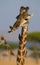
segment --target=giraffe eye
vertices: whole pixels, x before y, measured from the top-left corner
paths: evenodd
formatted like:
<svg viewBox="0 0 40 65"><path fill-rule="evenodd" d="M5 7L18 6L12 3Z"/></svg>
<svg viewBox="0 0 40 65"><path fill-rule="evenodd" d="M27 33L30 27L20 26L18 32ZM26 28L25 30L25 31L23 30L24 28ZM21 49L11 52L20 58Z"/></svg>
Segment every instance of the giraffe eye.
<svg viewBox="0 0 40 65"><path fill-rule="evenodd" d="M24 19L27 20L29 19Z"/></svg>

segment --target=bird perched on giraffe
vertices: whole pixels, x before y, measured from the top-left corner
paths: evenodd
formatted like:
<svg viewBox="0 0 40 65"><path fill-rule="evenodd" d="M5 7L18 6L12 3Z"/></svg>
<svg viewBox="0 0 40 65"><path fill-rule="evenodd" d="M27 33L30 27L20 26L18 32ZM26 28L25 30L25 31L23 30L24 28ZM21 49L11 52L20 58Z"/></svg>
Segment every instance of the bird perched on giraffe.
<svg viewBox="0 0 40 65"><path fill-rule="evenodd" d="M29 8L30 7L25 7L21 6L20 10L20 14L16 17L17 21L15 22L13 26L8 26L10 27L10 31L7 32L10 33L14 31L20 27L21 27L26 23L28 23L28 18L29 20L32 16L32 14L28 14Z"/></svg>

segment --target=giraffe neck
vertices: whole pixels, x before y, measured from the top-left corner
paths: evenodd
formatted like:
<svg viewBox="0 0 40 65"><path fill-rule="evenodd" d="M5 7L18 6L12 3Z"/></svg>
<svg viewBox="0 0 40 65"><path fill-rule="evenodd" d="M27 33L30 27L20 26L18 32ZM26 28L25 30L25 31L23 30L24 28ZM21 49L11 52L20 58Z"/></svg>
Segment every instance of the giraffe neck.
<svg viewBox="0 0 40 65"><path fill-rule="evenodd" d="M22 27L21 36L19 33L19 41L20 39L19 44L18 52L17 59L17 65L24 65L25 57L25 48L27 35L27 32L28 28L27 30L28 26L26 25Z"/></svg>

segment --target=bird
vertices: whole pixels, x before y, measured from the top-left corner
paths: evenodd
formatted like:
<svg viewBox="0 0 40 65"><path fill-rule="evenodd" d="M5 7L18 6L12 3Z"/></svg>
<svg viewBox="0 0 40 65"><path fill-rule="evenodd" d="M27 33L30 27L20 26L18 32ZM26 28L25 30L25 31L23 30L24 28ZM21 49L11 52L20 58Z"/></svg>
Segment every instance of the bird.
<svg viewBox="0 0 40 65"><path fill-rule="evenodd" d="M14 24L13 26L8 26L10 27L10 31L7 32L10 33L14 31L20 27L21 27L26 23L28 23L28 18L29 20L32 16L32 14L28 14L29 8L30 7L23 7L25 8L21 7L20 9L20 13L17 17L16 16L17 20ZM22 11L22 12L21 13L21 11Z"/></svg>

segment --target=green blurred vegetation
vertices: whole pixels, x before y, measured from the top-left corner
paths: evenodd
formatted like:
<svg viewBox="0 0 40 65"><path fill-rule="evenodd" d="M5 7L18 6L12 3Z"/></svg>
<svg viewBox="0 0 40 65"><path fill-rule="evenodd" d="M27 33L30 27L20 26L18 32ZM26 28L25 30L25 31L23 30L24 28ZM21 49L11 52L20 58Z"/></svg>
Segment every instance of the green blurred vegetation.
<svg viewBox="0 0 40 65"><path fill-rule="evenodd" d="M10 43L8 43L9 46L13 49L14 49L18 48L18 44ZM7 49L7 47L2 44L1 46L0 44L0 49Z"/></svg>
<svg viewBox="0 0 40 65"><path fill-rule="evenodd" d="M33 51L33 54L32 54L34 58L35 56L36 60L38 56L40 59L40 48L35 47L33 46L34 47L29 47L29 50Z"/></svg>
<svg viewBox="0 0 40 65"><path fill-rule="evenodd" d="M12 49L14 49L18 48L18 44L10 44L12 43L9 44Z"/></svg>
<svg viewBox="0 0 40 65"><path fill-rule="evenodd" d="M40 51L40 48L34 47L29 47L28 49L32 50L32 51L36 49L38 51Z"/></svg>
<svg viewBox="0 0 40 65"><path fill-rule="evenodd" d="M40 32L30 32L32 33L28 33L27 40L34 41L40 41Z"/></svg>
<svg viewBox="0 0 40 65"><path fill-rule="evenodd" d="M27 40L30 41L40 41L40 32L30 32L32 33L28 33ZM18 48L18 44L13 44L15 43L8 42L9 46L13 49L14 49ZM6 49L6 46L2 45L0 45L0 49ZM29 48L32 50L33 50L33 48Z"/></svg>

